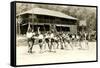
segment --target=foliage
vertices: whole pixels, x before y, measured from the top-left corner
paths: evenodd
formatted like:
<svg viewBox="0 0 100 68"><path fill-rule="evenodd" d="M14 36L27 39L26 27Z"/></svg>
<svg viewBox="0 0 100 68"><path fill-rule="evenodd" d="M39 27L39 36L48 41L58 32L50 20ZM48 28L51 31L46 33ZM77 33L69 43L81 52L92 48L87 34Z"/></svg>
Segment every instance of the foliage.
<svg viewBox="0 0 100 68"><path fill-rule="evenodd" d="M92 31L90 30L95 31L96 29L96 7L88 7L74 6L66 6L58 5L54 5L40 4L26 4L28 3L24 4L18 3L16 7L17 11L16 9L16 14L29 10L35 7L45 8L48 9L62 12L66 14L74 17L79 19L80 20L86 20L88 31Z"/></svg>

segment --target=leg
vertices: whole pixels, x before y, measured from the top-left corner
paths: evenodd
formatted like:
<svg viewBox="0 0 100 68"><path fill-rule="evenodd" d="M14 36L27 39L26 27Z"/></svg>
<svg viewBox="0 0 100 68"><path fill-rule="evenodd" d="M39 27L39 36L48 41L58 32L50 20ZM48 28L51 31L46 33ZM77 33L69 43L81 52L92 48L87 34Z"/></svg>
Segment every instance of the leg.
<svg viewBox="0 0 100 68"><path fill-rule="evenodd" d="M89 48L88 41L86 40L85 39L85 44L87 47L88 50Z"/></svg>
<svg viewBox="0 0 100 68"><path fill-rule="evenodd" d="M56 49L58 49L58 45L59 45L57 40L55 40L56 45Z"/></svg>
<svg viewBox="0 0 100 68"><path fill-rule="evenodd" d="M31 42L30 48L28 49L30 49L29 52L32 53L32 49L34 45L35 41L35 39L33 37L30 42Z"/></svg>
<svg viewBox="0 0 100 68"><path fill-rule="evenodd" d="M32 53L33 44L34 44L33 42L30 48L30 53Z"/></svg>
<svg viewBox="0 0 100 68"><path fill-rule="evenodd" d="M69 42L69 44L72 50L73 50L73 43L71 42Z"/></svg>
<svg viewBox="0 0 100 68"><path fill-rule="evenodd" d="M50 48L50 43L48 41L47 45L48 43L48 48Z"/></svg>
<svg viewBox="0 0 100 68"><path fill-rule="evenodd" d="M67 47L66 42L68 41L64 40L64 48L66 48Z"/></svg>
<svg viewBox="0 0 100 68"><path fill-rule="evenodd" d="M30 51L30 46L29 41L27 41L28 45L28 54Z"/></svg>
<svg viewBox="0 0 100 68"><path fill-rule="evenodd" d="M45 39L46 44L47 44L49 50L50 44L49 46L50 42L50 41L47 37L47 39Z"/></svg>
<svg viewBox="0 0 100 68"><path fill-rule="evenodd" d="M39 39L39 42L40 52L41 54L43 44L43 40L41 39Z"/></svg>
<svg viewBox="0 0 100 68"><path fill-rule="evenodd" d="M53 52L56 52L55 46L56 42L53 42Z"/></svg>
<svg viewBox="0 0 100 68"><path fill-rule="evenodd" d="M49 47L50 53L52 49L52 45L53 45L51 41L51 45L50 43Z"/></svg>
<svg viewBox="0 0 100 68"><path fill-rule="evenodd" d="M29 44L29 48L28 53L32 53L32 50L34 42L32 41L29 41L28 44ZM30 42L32 43L30 46Z"/></svg>
<svg viewBox="0 0 100 68"><path fill-rule="evenodd" d="M40 48L40 53L42 53L42 44L41 43L39 44Z"/></svg>
<svg viewBox="0 0 100 68"><path fill-rule="evenodd" d="M53 41L52 39L51 39L49 47L49 51L51 52L52 51Z"/></svg>
<svg viewBox="0 0 100 68"><path fill-rule="evenodd" d="M79 49L82 49L82 44L81 46L82 42L80 40L79 45Z"/></svg>
<svg viewBox="0 0 100 68"><path fill-rule="evenodd" d="M30 49L31 45L30 44L31 39L29 38L27 39L28 49L28 53L30 53Z"/></svg>
<svg viewBox="0 0 100 68"><path fill-rule="evenodd" d="M61 41L61 47L62 51L64 49L63 45L65 43Z"/></svg>
<svg viewBox="0 0 100 68"><path fill-rule="evenodd" d="M59 42L57 42L57 47L56 47L58 50L59 46Z"/></svg>
<svg viewBox="0 0 100 68"><path fill-rule="evenodd" d="M43 40L44 50L46 49L46 44L48 44L44 41Z"/></svg>

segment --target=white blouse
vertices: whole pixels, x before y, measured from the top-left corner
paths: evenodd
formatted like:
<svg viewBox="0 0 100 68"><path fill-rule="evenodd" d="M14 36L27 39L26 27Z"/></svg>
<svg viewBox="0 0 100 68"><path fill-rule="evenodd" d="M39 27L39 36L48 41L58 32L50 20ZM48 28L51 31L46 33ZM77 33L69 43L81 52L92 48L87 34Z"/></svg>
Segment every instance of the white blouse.
<svg viewBox="0 0 100 68"><path fill-rule="evenodd" d="M31 38L33 35L33 33L31 32L27 32L26 36L27 38Z"/></svg>

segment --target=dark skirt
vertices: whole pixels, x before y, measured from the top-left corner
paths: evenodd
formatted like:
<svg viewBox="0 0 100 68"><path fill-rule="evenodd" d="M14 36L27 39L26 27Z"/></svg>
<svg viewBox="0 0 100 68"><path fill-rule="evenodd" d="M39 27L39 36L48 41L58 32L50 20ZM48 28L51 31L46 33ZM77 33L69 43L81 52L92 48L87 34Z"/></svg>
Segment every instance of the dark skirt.
<svg viewBox="0 0 100 68"><path fill-rule="evenodd" d="M28 37L27 42L33 42L34 44L35 40L34 38L29 38Z"/></svg>
<svg viewBox="0 0 100 68"><path fill-rule="evenodd" d="M70 43L70 40L67 40L68 43Z"/></svg>
<svg viewBox="0 0 100 68"><path fill-rule="evenodd" d="M42 39L39 39L39 43L42 43Z"/></svg>
<svg viewBox="0 0 100 68"><path fill-rule="evenodd" d="M55 39L51 38L51 42L54 42L54 40Z"/></svg>
<svg viewBox="0 0 100 68"><path fill-rule="evenodd" d="M49 43L49 38L47 38L45 39L46 43Z"/></svg>
<svg viewBox="0 0 100 68"><path fill-rule="evenodd" d="M72 38L72 42L73 41L76 39Z"/></svg>

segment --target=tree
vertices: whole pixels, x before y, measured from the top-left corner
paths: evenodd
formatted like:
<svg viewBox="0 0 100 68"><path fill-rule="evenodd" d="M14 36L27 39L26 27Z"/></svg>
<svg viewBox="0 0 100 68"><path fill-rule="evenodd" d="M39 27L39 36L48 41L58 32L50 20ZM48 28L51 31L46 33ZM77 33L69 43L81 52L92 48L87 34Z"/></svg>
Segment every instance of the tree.
<svg viewBox="0 0 100 68"><path fill-rule="evenodd" d="M16 10L17 8L16 13L16 14L27 11L28 10L33 9L35 7L43 8L47 9L61 12L68 15L76 18L80 20L86 20L87 26L89 31L90 30L96 30L96 8L94 7L88 7L74 6L64 6L64 7L61 5L54 5L40 4L29 4L21 3L17 3Z"/></svg>

